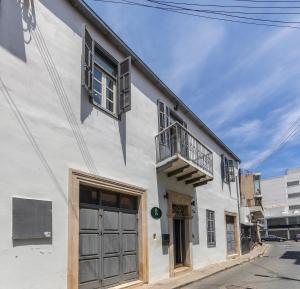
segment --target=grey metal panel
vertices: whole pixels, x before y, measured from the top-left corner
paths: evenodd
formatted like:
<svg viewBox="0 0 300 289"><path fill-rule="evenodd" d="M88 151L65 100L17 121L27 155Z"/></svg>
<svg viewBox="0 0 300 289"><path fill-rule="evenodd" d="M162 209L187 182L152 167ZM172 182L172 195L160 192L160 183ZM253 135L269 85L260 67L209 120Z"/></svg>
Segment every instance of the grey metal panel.
<svg viewBox="0 0 300 289"><path fill-rule="evenodd" d="M80 210L79 225L80 229L86 230L90 229L91 230L97 230L99 227L99 222L98 218L99 218L98 214L99 214L97 209L87 208L81 208Z"/></svg>
<svg viewBox="0 0 300 289"><path fill-rule="evenodd" d="M128 231L133 230L135 231L137 227L137 219L136 214L130 213L124 213L123 211L122 216L122 229Z"/></svg>
<svg viewBox="0 0 300 289"><path fill-rule="evenodd" d="M13 224L13 239L50 239L52 236L52 201L47 201L30 199L16 198L12 198L12 206L13 210L12 214Z"/></svg>
<svg viewBox="0 0 300 289"><path fill-rule="evenodd" d="M117 211L105 211L107 210L103 211L103 230L119 230L119 212Z"/></svg>
<svg viewBox="0 0 300 289"><path fill-rule="evenodd" d="M108 257L103 259L103 277L106 278L118 276L120 273L120 268L119 264L120 262L120 258L117 256L113 257Z"/></svg>
<svg viewBox="0 0 300 289"><path fill-rule="evenodd" d="M123 258L123 273L129 273L136 272L137 270L137 259L135 254L131 255L124 255Z"/></svg>
<svg viewBox="0 0 300 289"><path fill-rule="evenodd" d="M106 254L120 253L120 237L119 233L115 233L111 234L112 233L107 233L103 235L103 253Z"/></svg>
<svg viewBox="0 0 300 289"><path fill-rule="evenodd" d="M132 234L129 234L123 233L123 239L122 244L123 252L135 251L137 247L137 237L136 233Z"/></svg>
<svg viewBox="0 0 300 289"><path fill-rule="evenodd" d="M99 253L99 235L97 234L82 234L80 235L79 246L79 255L82 256L95 255Z"/></svg>
<svg viewBox="0 0 300 289"><path fill-rule="evenodd" d="M79 262L79 281L80 283L93 281L98 280L99 276L99 259L91 259L89 260L83 260Z"/></svg>

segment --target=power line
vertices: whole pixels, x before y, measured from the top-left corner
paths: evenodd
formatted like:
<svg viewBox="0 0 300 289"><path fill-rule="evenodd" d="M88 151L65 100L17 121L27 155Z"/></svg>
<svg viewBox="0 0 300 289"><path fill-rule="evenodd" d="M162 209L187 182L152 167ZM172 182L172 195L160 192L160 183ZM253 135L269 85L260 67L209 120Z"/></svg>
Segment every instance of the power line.
<svg viewBox="0 0 300 289"><path fill-rule="evenodd" d="M206 4L192 3L173 1L161 1L164 3L173 4L178 5L176 4L190 6L206 7L210 7L229 8L237 8L256 9L300 9L300 6L255 6L237 5L233 5L215 4Z"/></svg>
<svg viewBox="0 0 300 289"><path fill-rule="evenodd" d="M273 24L267 23L258 23L254 21L247 21L237 20L226 18L211 16L197 14L186 12L180 11L179 9L173 8L165 8L167 7L149 5L130 1L123 0L119 1L109 0L95 0L95 1L107 3L120 4L125 5L140 6L142 7L156 9L175 13L180 14L196 17L214 20L236 23L252 25L259 26L280 27L281 28L290 28L299 30L300 28L300 27L296 26L288 25ZM200 12L203 13L209 13L207 12Z"/></svg>
<svg viewBox="0 0 300 289"><path fill-rule="evenodd" d="M285 21L279 20L265 19L249 17L244 16L232 15L229 13L221 13L213 11L207 11L198 9L194 9L186 8L179 6L168 4L164 4L164 1L148 0L145 1L149 2L154 3L173 8L181 9L187 11L197 12L206 13L210 13L218 15L236 18L255 21L270 22L274 23L291 24L300 24L300 22L298 21Z"/></svg>
<svg viewBox="0 0 300 289"><path fill-rule="evenodd" d="M257 162L252 165L252 169L256 167L271 157L273 154L275 152L284 146L290 139L292 137L295 135L296 135L297 131L299 128L298 126L300 125L300 117L298 117L287 130L287 135L282 136L277 144L274 145L272 150L264 157L263 157L257 161Z"/></svg>

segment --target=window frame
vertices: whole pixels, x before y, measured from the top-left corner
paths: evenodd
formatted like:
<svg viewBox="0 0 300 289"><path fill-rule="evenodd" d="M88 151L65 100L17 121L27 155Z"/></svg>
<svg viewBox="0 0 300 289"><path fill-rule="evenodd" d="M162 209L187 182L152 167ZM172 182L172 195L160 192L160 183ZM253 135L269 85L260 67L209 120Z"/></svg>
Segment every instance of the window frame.
<svg viewBox="0 0 300 289"><path fill-rule="evenodd" d="M287 181L286 187L287 186L288 187L292 187L299 186L300 185L300 181L298 180L290 180L292 181Z"/></svg>
<svg viewBox="0 0 300 289"><path fill-rule="evenodd" d="M102 110L112 116L118 119L118 91L119 87L118 78L119 70L118 65L118 61L100 46L98 43L94 42L94 56L92 66L92 93L91 100L94 106ZM95 67L102 73L101 82L102 89L101 94L102 99L100 105L94 98L94 91ZM113 111L106 109L107 101L111 102L107 96L106 89L112 90L107 87L107 78L113 79L114 85L113 94L114 98L113 107ZM113 75L102 66L96 62L96 54L103 58L108 60L113 65L115 65L116 69L116 76ZM105 94L102 93L105 92Z"/></svg>
<svg viewBox="0 0 300 289"><path fill-rule="evenodd" d="M207 209L206 210L206 224L207 242L207 247L210 248L216 247L216 237L215 220L215 211ZM209 236L213 237L213 241L211 241Z"/></svg>

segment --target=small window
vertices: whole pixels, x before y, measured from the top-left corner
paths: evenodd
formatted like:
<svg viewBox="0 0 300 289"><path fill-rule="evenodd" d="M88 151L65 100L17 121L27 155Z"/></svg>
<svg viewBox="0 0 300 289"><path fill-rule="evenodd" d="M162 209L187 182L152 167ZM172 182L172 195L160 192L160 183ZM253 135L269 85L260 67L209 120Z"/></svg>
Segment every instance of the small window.
<svg viewBox="0 0 300 289"><path fill-rule="evenodd" d="M299 180L295 180L297 181L293 181L287 182L287 187L294 186L300 185L299 184Z"/></svg>
<svg viewBox="0 0 300 289"><path fill-rule="evenodd" d="M121 196L120 199L120 207L125 209L129 209L136 210L137 206L137 198L133 196L128 196L128 195L126 196Z"/></svg>
<svg viewBox="0 0 300 289"><path fill-rule="evenodd" d="M207 224L207 246L210 247L214 247L216 246L215 229L215 212L210 210L206 210Z"/></svg>
<svg viewBox="0 0 300 289"><path fill-rule="evenodd" d="M290 207L289 205L289 210L300 210L300 205L291 205Z"/></svg>
<svg viewBox="0 0 300 289"><path fill-rule="evenodd" d="M102 198L101 203L102 201L102 206L113 207L118 207L118 195L114 193L102 193L101 198Z"/></svg>
<svg viewBox="0 0 300 289"><path fill-rule="evenodd" d="M82 186L80 188L80 203L88 204L99 205L99 193L97 190L89 188Z"/></svg>
<svg viewBox="0 0 300 289"><path fill-rule="evenodd" d="M298 193L294 193L288 194L288 198L300 198L300 192L296 192Z"/></svg>

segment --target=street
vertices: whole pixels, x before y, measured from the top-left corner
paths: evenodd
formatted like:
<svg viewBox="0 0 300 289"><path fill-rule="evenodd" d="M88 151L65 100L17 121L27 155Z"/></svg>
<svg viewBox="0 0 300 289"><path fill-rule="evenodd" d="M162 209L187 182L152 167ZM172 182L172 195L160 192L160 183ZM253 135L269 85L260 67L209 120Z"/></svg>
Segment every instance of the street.
<svg viewBox="0 0 300 289"><path fill-rule="evenodd" d="M189 285L181 288L188 289L272 289L300 289L300 244L293 241L288 241L281 243L270 243L271 247L265 257L258 258L255 260L219 273L195 283Z"/></svg>

